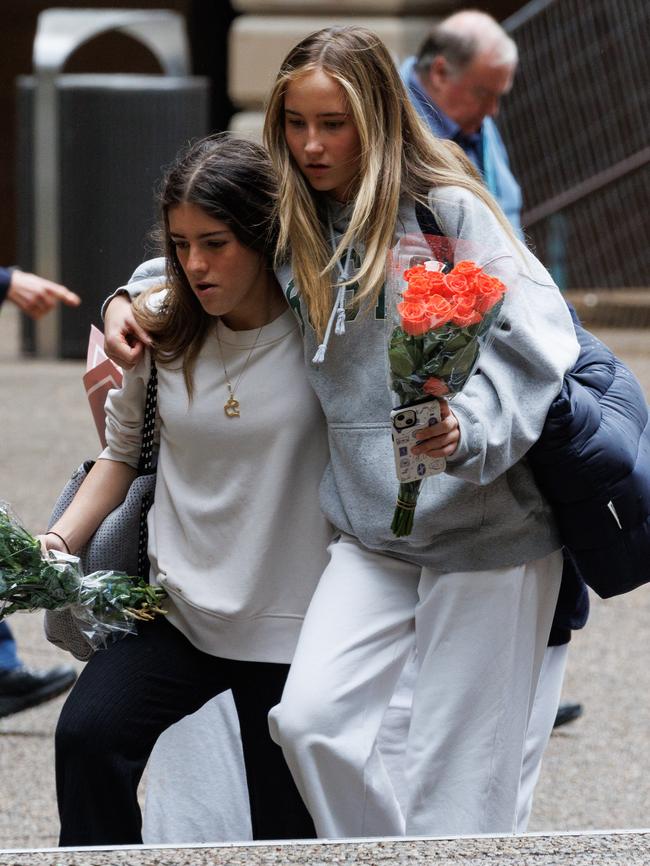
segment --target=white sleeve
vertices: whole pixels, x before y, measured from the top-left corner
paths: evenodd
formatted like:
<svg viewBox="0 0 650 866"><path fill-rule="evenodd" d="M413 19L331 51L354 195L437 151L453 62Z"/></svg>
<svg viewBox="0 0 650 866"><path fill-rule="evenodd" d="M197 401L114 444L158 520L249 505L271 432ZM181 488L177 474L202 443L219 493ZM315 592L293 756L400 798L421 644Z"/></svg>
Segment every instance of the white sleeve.
<svg viewBox="0 0 650 866"><path fill-rule="evenodd" d="M141 450L146 391L151 369L151 354L147 350L138 364L132 370L125 370L121 389L111 389L108 394L105 407L106 417L106 447L99 456L100 459L107 459L125 463L137 469ZM159 424L157 418L154 440L159 441Z"/></svg>
<svg viewBox="0 0 650 866"><path fill-rule="evenodd" d="M450 406L459 421L461 437L458 449L447 461L449 473L479 485L489 483L521 459L540 436L550 405L561 389L565 373L574 365L580 351L572 320L563 297L545 268L519 241L514 246L490 209L469 192L455 188L443 188L430 195L430 206L444 232L454 239L454 261L472 260L503 282L507 288L499 324L495 325L492 341L480 355L477 368L460 393L451 399Z"/></svg>

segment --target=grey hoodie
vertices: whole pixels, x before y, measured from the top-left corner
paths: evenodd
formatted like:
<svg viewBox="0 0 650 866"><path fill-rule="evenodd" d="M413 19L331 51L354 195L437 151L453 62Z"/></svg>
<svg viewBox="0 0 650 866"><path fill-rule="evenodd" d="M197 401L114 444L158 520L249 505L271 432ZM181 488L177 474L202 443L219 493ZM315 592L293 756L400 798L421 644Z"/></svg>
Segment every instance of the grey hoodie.
<svg viewBox="0 0 650 866"><path fill-rule="evenodd" d="M398 486L395 474L389 423L392 404L388 383L387 352L388 326L383 317L391 299L381 298L372 313L349 313L344 336L331 336L324 363L312 364L318 343L288 263L277 275L303 326L308 377L321 402L328 423L330 460L320 487L321 505L327 518L340 530L357 538L363 545L443 572L497 568L533 560L561 547L550 509L535 484L524 455L540 434L550 404L559 391L565 372L573 366L578 355L578 345L568 309L549 274L522 243L515 249L491 211L476 197L461 188L445 187L431 192L429 205L444 234L456 239L454 260L472 259L503 281L508 289L503 309L506 320L479 361L479 369L450 404L460 423L461 441L444 474L426 480L420 495L411 536L395 539L390 530ZM396 237L422 236L411 200L402 200ZM342 236L350 209L331 203L329 207L336 237Z"/></svg>
<svg viewBox="0 0 650 866"><path fill-rule="evenodd" d="M560 389L563 377L576 361L579 349L569 312L550 275L522 243L515 249L491 211L471 193L452 186L431 191L429 205L440 227L455 243L454 261L471 259L502 280L508 289L503 308L505 321L479 361L479 368L450 406L460 422L461 441L444 474L427 479L421 491L411 536L395 539L390 529L398 487L394 467L389 421L392 403L388 385L386 299L383 294L372 314L348 309L345 335L332 335L323 364L311 363L319 344L289 264L279 269L277 275L288 301L302 325L308 378L322 405L328 424L330 460L320 486L321 506L327 518L340 531L356 537L365 547L427 566L439 572L482 570L523 563L545 555L561 546L550 508L535 484L524 455L539 437L549 406ZM412 201L402 200L395 238L422 237ZM347 223L350 208L329 204L336 237L340 237ZM140 269L139 279L162 272L163 259ZM127 287L132 296L140 291L142 283ZM335 306L337 291L333 288L332 302Z"/></svg>

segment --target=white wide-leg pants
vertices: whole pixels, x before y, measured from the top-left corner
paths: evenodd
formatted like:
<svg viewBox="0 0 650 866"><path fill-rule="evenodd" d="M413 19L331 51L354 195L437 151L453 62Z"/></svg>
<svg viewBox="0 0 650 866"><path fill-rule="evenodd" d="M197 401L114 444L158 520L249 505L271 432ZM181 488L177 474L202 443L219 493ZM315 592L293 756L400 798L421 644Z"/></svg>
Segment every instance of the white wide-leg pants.
<svg viewBox="0 0 650 866"><path fill-rule="evenodd" d="M526 833L532 810L535 789L540 775L544 753L552 732L560 702L568 655L569 643L557 646L548 646L545 651L526 735L517 807L517 833ZM406 813L409 799L405 773L405 757L414 687L417 676L417 659L414 651L409 656L382 722L378 735L377 744L402 811Z"/></svg>
<svg viewBox="0 0 650 866"><path fill-rule="evenodd" d="M569 643L557 646L548 646L545 652L526 737L524 750L518 802L517 833L525 833L531 814L535 787L539 778L544 752L551 734L559 706L568 656Z"/></svg>
<svg viewBox="0 0 650 866"><path fill-rule="evenodd" d="M355 540L345 536L331 547L332 559L320 581L306 617L282 701L269 715L273 738L280 744L321 838L413 834L436 835L514 832L517 827L517 800L527 727L558 593L562 566L560 551L521 566L488 571L439 574L362 548ZM404 817L376 746L377 733L415 636L418 664L405 762L408 802Z"/></svg>

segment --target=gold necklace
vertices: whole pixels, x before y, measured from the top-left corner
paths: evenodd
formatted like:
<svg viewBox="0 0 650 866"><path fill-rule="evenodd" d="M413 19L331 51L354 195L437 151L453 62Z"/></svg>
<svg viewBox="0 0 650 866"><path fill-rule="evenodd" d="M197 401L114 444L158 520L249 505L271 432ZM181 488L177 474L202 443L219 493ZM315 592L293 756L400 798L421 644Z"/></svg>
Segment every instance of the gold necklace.
<svg viewBox="0 0 650 866"><path fill-rule="evenodd" d="M226 380L229 396L223 408L225 413L228 418L233 418L240 417L240 402L235 398L235 393L247 368L253 352L256 346L264 326L261 326L250 350L243 368L234 386L231 383L224 359L222 348L217 329L216 333L220 356Z"/></svg>

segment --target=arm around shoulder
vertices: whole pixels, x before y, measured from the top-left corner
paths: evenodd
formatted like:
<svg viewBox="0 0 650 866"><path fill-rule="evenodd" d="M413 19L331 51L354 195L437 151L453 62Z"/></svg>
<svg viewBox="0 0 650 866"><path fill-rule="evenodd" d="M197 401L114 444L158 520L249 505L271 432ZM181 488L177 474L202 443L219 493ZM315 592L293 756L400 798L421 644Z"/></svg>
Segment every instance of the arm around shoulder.
<svg viewBox="0 0 650 866"><path fill-rule="evenodd" d="M144 347L152 344L149 336L137 323L131 309L131 300L147 289L164 286L165 278L165 258L157 258L144 263L137 268L127 285L116 290L103 304L102 311L105 328L105 348L108 355L119 366L129 369L139 361Z"/></svg>
<svg viewBox="0 0 650 866"><path fill-rule="evenodd" d="M128 283L116 289L104 302L101 309L102 320L106 318L106 313L109 305L113 299L119 296L123 296L131 300L150 288L158 286L163 287L165 280L165 257L159 257L145 261L137 267L129 279Z"/></svg>

